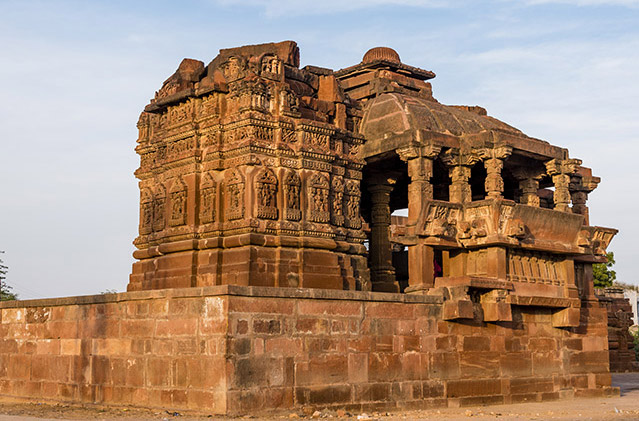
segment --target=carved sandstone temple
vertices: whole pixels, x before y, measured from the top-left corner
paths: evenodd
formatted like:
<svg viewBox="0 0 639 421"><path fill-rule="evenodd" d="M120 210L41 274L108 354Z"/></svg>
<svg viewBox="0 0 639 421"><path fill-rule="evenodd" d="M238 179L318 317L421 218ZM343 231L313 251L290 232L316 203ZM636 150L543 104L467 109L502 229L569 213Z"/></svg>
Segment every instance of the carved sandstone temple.
<svg viewBox="0 0 639 421"><path fill-rule="evenodd" d="M311 66L300 68L297 44L291 41L222 50L210 64L185 58L138 119L140 223L128 293L0 303L0 395L27 399L137 406L231 414L342 408L350 411L505 403L614 394L609 369L606 312L593 293L592 264L605 260L605 250L617 230L589 225L587 198L600 181L565 149L531 137L491 116L480 106L444 106L433 97L429 81L435 73L403 64L395 50L376 47L365 54L361 63L338 71Z"/></svg>
<svg viewBox="0 0 639 421"><path fill-rule="evenodd" d="M142 166L136 172L141 188L140 229L129 291L168 288L232 285L315 288L427 294L452 294L451 317L473 318L472 298L480 300L486 321L512 321L511 305L552 308L555 327L578 326L580 299L593 299L591 264L600 260L616 229L589 226L586 198L600 181L565 149L531 137L489 115L480 107L442 105L433 97L430 82L435 73L403 64L395 50L381 47L368 51L360 64L337 71L313 66L299 67L299 51L294 41L222 50L209 65L186 58L140 116L138 148ZM395 218L398 227L391 227L391 213L407 208L408 218Z"/></svg>

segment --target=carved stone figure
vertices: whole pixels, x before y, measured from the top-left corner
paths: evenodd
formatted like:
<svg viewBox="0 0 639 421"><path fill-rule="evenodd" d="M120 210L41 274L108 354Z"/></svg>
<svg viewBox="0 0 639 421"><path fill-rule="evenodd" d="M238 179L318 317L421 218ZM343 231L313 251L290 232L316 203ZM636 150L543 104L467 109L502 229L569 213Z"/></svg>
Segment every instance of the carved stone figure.
<svg viewBox="0 0 639 421"><path fill-rule="evenodd" d="M140 209L141 207L140 224L140 234L148 234L152 232L153 228L153 197L151 191L147 188L143 188L141 191L141 202Z"/></svg>
<svg viewBox="0 0 639 421"><path fill-rule="evenodd" d="M344 206L343 200L344 192L344 182L342 177L333 177L331 184L331 221L334 225L341 226L344 224L344 214L343 210Z"/></svg>
<svg viewBox="0 0 639 421"><path fill-rule="evenodd" d="M243 218L245 213L244 198L244 178L238 170L234 169L227 171L225 179L227 198L226 207L227 209L226 216L228 220L235 220Z"/></svg>
<svg viewBox="0 0 639 421"><path fill-rule="evenodd" d="M187 209L186 205L187 195L187 188L183 181L179 179L174 180L174 181L170 191L171 207L170 226L178 226L186 224L186 215Z"/></svg>
<svg viewBox="0 0 639 421"><path fill-rule="evenodd" d="M165 228L166 214L165 204L166 200L166 191L163 185L161 184L155 187L155 193L153 201L153 231L160 231Z"/></svg>
<svg viewBox="0 0 639 421"><path fill-rule="evenodd" d="M301 180L298 174L294 171L291 170L287 172L284 184L285 194L285 207L286 219L293 221L299 221L301 218L300 193L301 185Z"/></svg>
<svg viewBox="0 0 639 421"><path fill-rule="evenodd" d="M261 71L264 76L268 77L272 77L276 75L280 75L282 71L282 64L280 60L275 56L271 55L267 55L262 58L262 62Z"/></svg>
<svg viewBox="0 0 639 421"><path fill-rule="evenodd" d="M346 206L346 212L345 225L350 228L358 229L361 228L360 203L360 196L361 194L358 181L350 180L345 184Z"/></svg>
<svg viewBox="0 0 639 421"><path fill-rule="evenodd" d="M329 184L325 175L318 173L314 173L309 180L309 194L310 198L309 215L309 220L315 222L326 223L330 221L329 202L328 204L329 194Z"/></svg>
<svg viewBox="0 0 639 421"><path fill-rule="evenodd" d="M272 219L277 219L278 215L276 196L278 184L277 183L277 178L271 169L265 168L258 173L255 181L257 197L257 214L259 218Z"/></svg>
<svg viewBox="0 0 639 421"><path fill-rule="evenodd" d="M217 198L217 185L211 174L206 174L201 185L201 198L199 219L201 223L208 223L215 222L216 218Z"/></svg>

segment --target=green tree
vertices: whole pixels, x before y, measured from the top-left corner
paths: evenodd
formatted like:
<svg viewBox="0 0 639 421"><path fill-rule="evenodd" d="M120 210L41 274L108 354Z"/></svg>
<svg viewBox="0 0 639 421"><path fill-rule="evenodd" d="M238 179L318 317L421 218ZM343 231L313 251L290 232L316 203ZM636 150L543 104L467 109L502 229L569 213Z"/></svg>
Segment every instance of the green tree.
<svg viewBox="0 0 639 421"><path fill-rule="evenodd" d="M612 286L616 278L616 272L610 268L615 264L614 255L613 251L606 254L607 259L606 263L593 264L593 270L594 286L597 288L604 288Z"/></svg>
<svg viewBox="0 0 639 421"><path fill-rule="evenodd" d="M11 287L4 282L6 275L8 271L8 268L0 258L0 301L6 301L15 300L18 298L17 294L13 293ZM4 253L2 250L0 253Z"/></svg>

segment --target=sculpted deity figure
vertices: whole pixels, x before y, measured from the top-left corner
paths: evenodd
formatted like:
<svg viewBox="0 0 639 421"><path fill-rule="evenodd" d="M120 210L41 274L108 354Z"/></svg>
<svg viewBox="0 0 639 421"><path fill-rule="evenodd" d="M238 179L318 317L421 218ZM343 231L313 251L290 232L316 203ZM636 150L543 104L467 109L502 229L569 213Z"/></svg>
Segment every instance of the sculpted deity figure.
<svg viewBox="0 0 639 421"><path fill-rule="evenodd" d="M238 169L232 169L227 172L226 177L227 201L227 220L233 220L244 218L244 180Z"/></svg>
<svg viewBox="0 0 639 421"><path fill-rule="evenodd" d="M360 194L359 181L351 180L345 184L346 204L346 212L345 225L350 228L358 229L361 227L360 208Z"/></svg>
<svg viewBox="0 0 639 421"><path fill-rule="evenodd" d="M329 222L330 216L328 199L329 193L329 184L326 176L316 172L310 179L310 195L311 199L310 204L310 220L314 222L323 222L321 223Z"/></svg>
<svg viewBox="0 0 639 421"><path fill-rule="evenodd" d="M287 174L284 182L285 196L286 201L285 208L286 219L295 221L299 221L301 217L300 196L301 180L299 176L296 172L291 170Z"/></svg>
<svg viewBox="0 0 639 421"><path fill-rule="evenodd" d="M342 177L334 177L332 180L331 190L332 198L331 203L332 207L331 211L332 215L331 218L331 222L336 225L340 226L344 224L343 205L344 186L344 182Z"/></svg>
<svg viewBox="0 0 639 421"><path fill-rule="evenodd" d="M171 212L170 225L175 226L184 225L186 222L186 209L187 189L185 183L180 179L176 179L171 188Z"/></svg>
<svg viewBox="0 0 639 421"><path fill-rule="evenodd" d="M271 169L265 168L258 173L256 178L257 202L257 213L259 218L273 219L277 219L278 212L276 204L277 178Z"/></svg>
<svg viewBox="0 0 639 421"><path fill-rule="evenodd" d="M204 178L201 187L200 221L203 223L210 223L215 221L216 215L216 206L217 200L216 194L217 192L216 183L211 174L207 174Z"/></svg>
<svg viewBox="0 0 639 421"><path fill-rule="evenodd" d="M152 232L153 218L153 199L152 194L149 189L145 188L141 190L141 204L140 227L140 234L148 234Z"/></svg>
<svg viewBox="0 0 639 421"><path fill-rule="evenodd" d="M281 63L276 56L270 55L266 55L262 60L262 69L261 67L262 72L276 74L280 74L281 70Z"/></svg>
<svg viewBox="0 0 639 421"><path fill-rule="evenodd" d="M162 231L165 227L165 213L166 191L163 185L159 184L156 190L153 201L153 231Z"/></svg>

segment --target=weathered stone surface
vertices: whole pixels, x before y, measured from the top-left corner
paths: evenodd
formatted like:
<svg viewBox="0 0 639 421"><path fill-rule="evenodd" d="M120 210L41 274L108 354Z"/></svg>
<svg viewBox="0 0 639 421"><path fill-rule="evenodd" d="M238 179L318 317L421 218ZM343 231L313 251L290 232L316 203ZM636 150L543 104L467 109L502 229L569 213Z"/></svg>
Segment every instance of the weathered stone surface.
<svg viewBox="0 0 639 421"><path fill-rule="evenodd" d="M0 303L1 326L9 333L0 339L0 357L3 362L0 378L3 395L35 399L180 409L198 409L220 414L235 414L307 407L324 408L406 408L553 399L569 390L576 395L611 394L606 349L605 308L582 308L582 316L598 320L588 325L599 333L559 329L552 326L552 310L518 306L512 307L513 320L527 320L515 329L507 325L497 331L495 325L474 319L461 322L440 320L442 297L362 292L233 286L219 286ZM78 328L62 336L52 336L48 328L61 320L76 324ZM105 338L100 330L88 329L97 323L112 332ZM421 327L420 319L441 325L435 328Z"/></svg>
<svg viewBox="0 0 639 421"><path fill-rule="evenodd" d="M639 371L639 363L636 359L633 338L628 329L632 324L632 309L628 299L625 298L622 289L612 287L597 291L597 297L607 310L608 330L608 339L607 344L602 344L597 342L597 338L594 338L584 343L584 351L588 348L595 350L607 345L609 352L610 372Z"/></svg>

